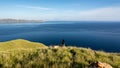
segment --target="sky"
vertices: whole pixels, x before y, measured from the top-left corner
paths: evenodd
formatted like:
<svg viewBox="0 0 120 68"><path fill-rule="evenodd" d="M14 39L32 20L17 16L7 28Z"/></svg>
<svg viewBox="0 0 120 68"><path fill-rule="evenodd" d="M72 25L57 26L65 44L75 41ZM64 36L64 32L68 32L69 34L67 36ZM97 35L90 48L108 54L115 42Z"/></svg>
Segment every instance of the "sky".
<svg viewBox="0 0 120 68"><path fill-rule="evenodd" d="M0 0L0 19L6 18L21 19L30 19L39 20L56 21L120 21L120 0Z"/></svg>

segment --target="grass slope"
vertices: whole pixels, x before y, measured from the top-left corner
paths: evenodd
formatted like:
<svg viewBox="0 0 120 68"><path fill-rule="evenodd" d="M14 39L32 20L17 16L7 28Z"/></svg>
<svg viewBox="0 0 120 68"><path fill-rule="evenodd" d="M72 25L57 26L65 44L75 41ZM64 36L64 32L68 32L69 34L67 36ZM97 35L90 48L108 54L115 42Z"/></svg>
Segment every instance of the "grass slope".
<svg viewBox="0 0 120 68"><path fill-rule="evenodd" d="M5 42L0 42L0 51L10 50L19 49L25 48L26 49L33 48L31 49L35 48L46 47L44 44L40 43L31 42L26 40L20 39L16 39L18 40L14 40Z"/></svg>
<svg viewBox="0 0 120 68"><path fill-rule="evenodd" d="M16 40L0 43L0 49L1 47L2 51L0 51L0 68L85 68L89 65L89 61L92 62L99 61L108 63L114 67L112 68L120 68L120 54L118 53L108 53L101 51L95 51L89 48L72 47L68 47L64 48L60 47L58 48L48 47L43 44L39 43L30 42L26 40L24 40L18 39L20 40Z"/></svg>

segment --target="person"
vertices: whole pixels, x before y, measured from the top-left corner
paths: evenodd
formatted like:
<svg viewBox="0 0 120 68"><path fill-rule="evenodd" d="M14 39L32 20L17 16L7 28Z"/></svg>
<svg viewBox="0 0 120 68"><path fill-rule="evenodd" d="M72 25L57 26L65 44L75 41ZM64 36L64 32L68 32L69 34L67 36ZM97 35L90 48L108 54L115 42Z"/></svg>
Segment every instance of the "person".
<svg viewBox="0 0 120 68"><path fill-rule="evenodd" d="M63 38L62 43L62 47L65 47L65 40Z"/></svg>

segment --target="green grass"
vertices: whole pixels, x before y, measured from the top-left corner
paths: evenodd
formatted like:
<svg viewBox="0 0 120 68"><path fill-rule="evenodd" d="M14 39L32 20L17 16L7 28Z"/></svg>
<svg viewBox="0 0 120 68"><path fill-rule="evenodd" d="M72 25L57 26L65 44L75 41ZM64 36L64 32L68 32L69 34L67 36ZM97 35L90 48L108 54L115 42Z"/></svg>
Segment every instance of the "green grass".
<svg viewBox="0 0 120 68"><path fill-rule="evenodd" d="M120 68L120 54L118 53L109 53L101 51L95 51L89 48L73 47L69 47L63 48L61 47L56 49L54 48L50 48L44 45L45 44L30 42L25 40L19 39L20 40L16 40L5 42L0 43L0 49L1 47L0 56L0 67L3 68L84 68L88 66L89 64L89 62L93 62L98 61L105 62L110 64L115 68Z"/></svg>
<svg viewBox="0 0 120 68"><path fill-rule="evenodd" d="M44 44L40 43L31 42L26 40L20 39L16 39L18 40L14 40L5 42L1 42L0 45L0 51L12 50L17 49L22 49L22 48L26 49L33 48L31 49L36 48L40 48L38 47L42 48L40 47L46 47Z"/></svg>

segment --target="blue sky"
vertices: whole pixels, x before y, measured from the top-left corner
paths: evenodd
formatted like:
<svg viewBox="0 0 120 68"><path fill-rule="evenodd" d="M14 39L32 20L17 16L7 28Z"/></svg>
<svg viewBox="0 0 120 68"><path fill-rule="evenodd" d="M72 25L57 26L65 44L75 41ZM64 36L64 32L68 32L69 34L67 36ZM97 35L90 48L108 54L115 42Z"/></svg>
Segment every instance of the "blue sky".
<svg viewBox="0 0 120 68"><path fill-rule="evenodd" d="M120 21L120 0L0 0L0 18L7 18L24 19L33 19L50 20L65 20L69 21L67 20L78 21Z"/></svg>

